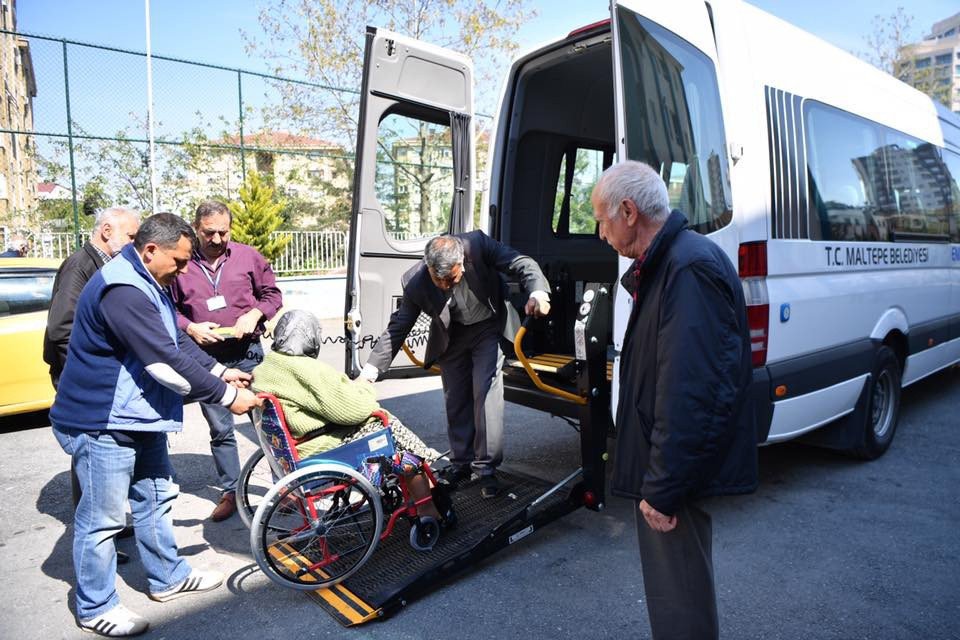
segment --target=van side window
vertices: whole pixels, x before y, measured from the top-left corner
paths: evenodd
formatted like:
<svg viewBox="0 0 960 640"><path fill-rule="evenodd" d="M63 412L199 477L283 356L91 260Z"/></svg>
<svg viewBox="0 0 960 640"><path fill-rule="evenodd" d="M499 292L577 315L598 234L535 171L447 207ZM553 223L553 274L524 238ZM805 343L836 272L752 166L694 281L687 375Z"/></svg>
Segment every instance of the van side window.
<svg viewBox="0 0 960 640"><path fill-rule="evenodd" d="M692 228L701 233L710 233L728 224L732 216L728 165L725 137L717 83L712 61L704 54L674 34L624 8L618 10L625 103L627 156L631 159L645 162L658 169L667 184L671 207L681 210L687 217Z"/></svg>
<svg viewBox="0 0 960 640"><path fill-rule="evenodd" d="M566 150L561 159L551 227L557 237L566 237L570 235L593 235L597 231L590 198L592 190L604 168L610 164L612 153L594 149L571 146Z"/></svg>
<svg viewBox="0 0 960 640"><path fill-rule="evenodd" d="M881 202L881 215L887 216L896 237L911 241L925 240L942 241L949 237L948 209L950 205L950 188L947 169L936 146L888 129L884 137L884 164L885 182Z"/></svg>
<svg viewBox="0 0 960 640"><path fill-rule="evenodd" d="M883 163L880 129L871 122L812 101L806 101L804 114L810 191L810 213L809 238L815 240L873 241L892 239L887 218L879 215L879 191L882 187Z"/></svg>
<svg viewBox="0 0 960 640"><path fill-rule="evenodd" d="M804 112L810 192L810 238L816 240L862 241L947 241L951 232L950 214L952 198L950 171L937 147L870 121L814 101L805 101Z"/></svg>
<svg viewBox="0 0 960 640"><path fill-rule="evenodd" d="M950 240L954 243L960 243L960 154L947 150L943 150L943 156L944 162L947 168L947 178L949 182L950 204L950 211L948 219L948 225Z"/></svg>
<svg viewBox="0 0 960 640"><path fill-rule="evenodd" d="M376 194L384 212L387 232L392 239L407 240L429 237L447 232L450 220L450 195L453 191L453 171L451 134L449 125L440 125L413 117L394 113L382 118L378 130L375 182Z"/></svg>

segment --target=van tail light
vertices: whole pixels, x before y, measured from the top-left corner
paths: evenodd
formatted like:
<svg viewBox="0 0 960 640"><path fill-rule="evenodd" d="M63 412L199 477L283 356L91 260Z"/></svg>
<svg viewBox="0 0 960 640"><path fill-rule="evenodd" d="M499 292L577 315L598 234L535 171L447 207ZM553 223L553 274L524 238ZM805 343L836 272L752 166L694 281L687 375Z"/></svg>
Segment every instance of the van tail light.
<svg viewBox="0 0 960 640"><path fill-rule="evenodd" d="M583 27L581 27L570 32L567 37L568 39L581 34L603 27L608 27L612 20L608 18L607 19L592 23Z"/></svg>
<svg viewBox="0 0 960 640"><path fill-rule="evenodd" d="M769 329L769 302L766 282L767 270L767 261L766 242L751 242L741 244L738 251L738 265L746 303L751 346L752 363L753 367L765 366L767 356Z"/></svg>

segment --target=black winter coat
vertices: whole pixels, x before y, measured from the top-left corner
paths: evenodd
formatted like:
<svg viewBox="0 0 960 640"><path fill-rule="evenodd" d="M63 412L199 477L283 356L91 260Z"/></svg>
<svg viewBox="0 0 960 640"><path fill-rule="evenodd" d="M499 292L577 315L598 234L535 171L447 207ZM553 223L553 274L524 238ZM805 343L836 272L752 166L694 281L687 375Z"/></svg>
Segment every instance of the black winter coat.
<svg viewBox="0 0 960 640"><path fill-rule="evenodd" d="M646 252L638 279L632 269L621 281L629 293L637 292L621 352L617 422L618 433L611 485L612 494L647 502L665 515L673 515L682 504L697 497L752 492L758 484L757 452L754 413L747 400L752 376L751 352L744 296L738 274L723 251L713 242L688 228L684 214L674 210Z"/></svg>
<svg viewBox="0 0 960 640"><path fill-rule="evenodd" d="M50 374L54 384L57 384L67 358L67 350L78 299L83 288L96 272L103 266L103 262L93 245L88 240L82 248L70 255L61 265L53 283L51 306L48 312L43 348L43 359L50 367Z"/></svg>

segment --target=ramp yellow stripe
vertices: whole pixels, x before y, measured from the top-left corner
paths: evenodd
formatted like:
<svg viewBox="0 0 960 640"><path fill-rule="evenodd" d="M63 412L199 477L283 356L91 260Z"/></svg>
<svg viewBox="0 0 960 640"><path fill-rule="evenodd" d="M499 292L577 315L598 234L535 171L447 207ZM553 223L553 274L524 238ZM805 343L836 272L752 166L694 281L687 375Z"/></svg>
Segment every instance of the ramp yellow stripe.
<svg viewBox="0 0 960 640"><path fill-rule="evenodd" d="M377 613L373 608L349 590L341 585L337 585L327 588L321 588L313 591L352 625L360 624L376 617ZM307 558L285 543L269 546L268 553L294 573L311 564ZM317 581L316 577L308 572L301 580L308 581ZM330 577L320 569L313 570L324 578Z"/></svg>

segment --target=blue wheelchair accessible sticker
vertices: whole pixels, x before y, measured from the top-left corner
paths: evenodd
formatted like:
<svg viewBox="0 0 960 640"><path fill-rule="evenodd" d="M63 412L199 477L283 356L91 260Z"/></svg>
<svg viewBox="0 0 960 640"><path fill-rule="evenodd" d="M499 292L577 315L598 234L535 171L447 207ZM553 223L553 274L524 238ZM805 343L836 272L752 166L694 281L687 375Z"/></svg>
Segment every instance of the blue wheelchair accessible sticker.
<svg viewBox="0 0 960 640"><path fill-rule="evenodd" d="M790 303L783 303L780 307L780 322L784 323L790 320Z"/></svg>

